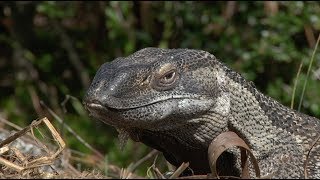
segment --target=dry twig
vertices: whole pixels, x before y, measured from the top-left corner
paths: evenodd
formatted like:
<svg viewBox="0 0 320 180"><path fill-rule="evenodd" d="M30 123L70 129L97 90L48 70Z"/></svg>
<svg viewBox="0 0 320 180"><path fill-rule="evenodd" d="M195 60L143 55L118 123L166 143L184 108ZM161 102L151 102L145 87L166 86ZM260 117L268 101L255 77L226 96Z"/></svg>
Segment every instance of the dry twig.
<svg viewBox="0 0 320 180"><path fill-rule="evenodd" d="M24 175L29 174L29 172L25 172L26 170L38 167L43 167L41 166L52 164L53 162L59 154L63 151L65 147L65 143L56 130L47 118L42 118L42 119L35 121L34 121L28 126L19 131L12 135L7 138L0 143L0 149L1 155L6 152L10 150L14 153L15 157L20 161L14 161L19 163L10 162L12 161L5 159L2 157L0 157L0 164L4 165L4 167L7 167L14 170L19 173L26 174ZM9 146L10 143L23 136L28 132L32 131L32 129L40 125L42 123L44 123L49 130L56 143L57 143L59 148L56 152L53 152L48 150L47 152L48 154L38 158L28 161L24 154L22 153L17 149ZM32 172L36 174L38 173Z"/></svg>
<svg viewBox="0 0 320 180"><path fill-rule="evenodd" d="M181 167L177 168L177 170L171 175L169 179L174 179L178 177L179 177L179 176L185 169L189 167L189 162L185 163L184 161L180 166Z"/></svg>

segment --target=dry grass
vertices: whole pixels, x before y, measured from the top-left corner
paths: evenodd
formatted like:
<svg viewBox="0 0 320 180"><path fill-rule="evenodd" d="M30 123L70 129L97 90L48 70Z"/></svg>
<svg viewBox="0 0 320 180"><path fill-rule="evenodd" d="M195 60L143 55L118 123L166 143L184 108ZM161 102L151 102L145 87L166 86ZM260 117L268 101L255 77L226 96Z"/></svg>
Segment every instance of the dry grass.
<svg viewBox="0 0 320 180"><path fill-rule="evenodd" d="M65 143L59 134L47 118L43 118L33 122L28 126L22 129L6 120L1 118L1 122L19 129L17 132L11 133L7 130L3 128L0 129L0 138L3 139L0 143L0 177L3 178L109 178L104 176L97 170L93 170L89 172L85 171L81 172L70 164L71 154L69 149L67 149ZM115 171L118 169L114 168L112 169Z"/></svg>

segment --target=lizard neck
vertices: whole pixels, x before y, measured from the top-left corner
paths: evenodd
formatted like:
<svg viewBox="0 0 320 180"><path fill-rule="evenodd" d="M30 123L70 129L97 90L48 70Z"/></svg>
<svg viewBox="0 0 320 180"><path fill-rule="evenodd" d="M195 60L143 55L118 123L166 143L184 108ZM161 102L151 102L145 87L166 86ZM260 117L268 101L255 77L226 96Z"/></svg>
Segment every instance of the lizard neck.
<svg viewBox="0 0 320 180"><path fill-rule="evenodd" d="M320 129L319 119L306 115L284 106L272 98L261 93L251 82L247 82L241 75L225 66L221 63L222 74L225 80L224 87L230 98L230 110L228 120L228 129L234 131L247 142L251 149L262 165L262 174L272 173L274 171L292 171L292 177L302 177L303 173L303 163L309 152L311 159L307 167L307 171L315 177L316 171L320 165L317 165L318 159L318 154L320 147L320 142L318 140ZM295 165L289 168L285 167L283 163L288 162L282 157L289 157L289 162ZM308 151L313 148L311 152Z"/></svg>
<svg viewBox="0 0 320 180"><path fill-rule="evenodd" d="M304 153L303 145L298 143L296 137L292 132L292 123L298 120L300 116L293 111L285 107L271 98L264 95L257 90L252 83L245 81L240 75L235 72L226 75L227 83L227 87L230 99L230 111L228 121L228 126L230 130L234 131L247 142L259 162L266 160L275 162L275 164L266 166L261 168L262 174L272 173L281 167L282 158L287 156L293 159L297 164L297 169L294 171L303 172L301 168L303 165L301 160Z"/></svg>
<svg viewBox="0 0 320 180"><path fill-rule="evenodd" d="M244 119L254 123L249 126L254 128L252 134L253 135L257 135L260 128L266 128L274 133L287 134L294 135L295 139L299 144L303 140L305 144L311 144L311 141L315 139L319 133L320 129L318 124L319 119L298 112L283 105L272 98L261 93L251 82L247 82L241 75L236 72L232 71L226 67L225 68L227 82L227 88L230 95L230 110L233 117L240 123ZM310 142L305 142L309 140L304 138L308 133L310 135ZM249 122L243 122L243 126Z"/></svg>

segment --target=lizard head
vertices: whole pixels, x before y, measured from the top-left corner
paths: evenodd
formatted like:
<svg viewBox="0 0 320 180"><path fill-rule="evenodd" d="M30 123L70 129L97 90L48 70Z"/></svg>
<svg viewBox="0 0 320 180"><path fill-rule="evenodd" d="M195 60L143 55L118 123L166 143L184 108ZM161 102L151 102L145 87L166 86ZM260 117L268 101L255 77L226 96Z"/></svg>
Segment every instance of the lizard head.
<svg viewBox="0 0 320 180"><path fill-rule="evenodd" d="M121 57L102 65L97 72L84 98L84 106L89 112L91 116L115 127L120 133L120 142L122 146L128 135L135 141L140 141L169 155L169 161L176 165L186 160L207 168L207 147L213 138L225 128L227 122L222 118L228 116L230 109L230 100L225 88L227 83L221 64L213 55L201 50L145 48L127 57ZM125 139L121 138L121 134L125 134ZM208 114L216 114L213 116L207 117ZM187 151L182 153L180 149L184 149ZM214 123L218 125L212 125Z"/></svg>
<svg viewBox="0 0 320 180"><path fill-rule="evenodd" d="M195 116L199 116L212 108L215 104L215 98L220 96L222 91L219 85L219 77L213 77L217 75L215 65L217 62L214 56L204 51L184 49L171 49L145 48L125 58L118 58L111 62L103 64L97 72L85 96L84 101L85 106L92 116L114 126L123 128L130 127L143 127L149 129L166 129L185 124L184 121L191 119Z"/></svg>

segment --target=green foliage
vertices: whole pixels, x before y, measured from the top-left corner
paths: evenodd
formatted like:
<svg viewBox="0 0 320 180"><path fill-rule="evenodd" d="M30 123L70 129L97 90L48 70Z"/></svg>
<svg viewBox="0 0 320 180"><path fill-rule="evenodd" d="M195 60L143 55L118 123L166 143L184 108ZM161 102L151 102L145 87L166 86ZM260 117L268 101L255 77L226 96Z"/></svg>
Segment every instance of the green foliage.
<svg viewBox="0 0 320 180"><path fill-rule="evenodd" d="M29 124L32 120L46 115L52 121L56 121L44 107L38 106L40 99L57 114L82 137L101 152L106 154L106 160L110 163L125 167L142 157L150 149L142 145L135 145L130 141L124 151L120 151L116 145L116 138L117 134L114 128L107 126L100 122L90 119L81 104L81 100L90 82L100 65L117 57L128 55L142 48L153 46L165 48L185 48L202 49L208 51L250 80L255 82L257 88L288 106L290 105L293 86L299 64L304 63L295 96L295 109L299 100L315 41L320 31L320 4L316 2L274 2L275 4L268 2L195 2L191 1L183 2L174 1L152 2L115 1L107 2L72 2L45 1L41 2L5 2L0 4L1 11L0 40L0 115L22 126ZM320 81L311 73L320 68L320 52L315 57L301 111L320 117ZM68 132L64 132L68 146L82 152L93 153ZM75 97L79 100L69 100L65 106L66 113L61 104L68 94ZM152 161L138 169L140 174L145 174ZM55 127L62 127L57 123Z"/></svg>
<svg viewBox="0 0 320 180"><path fill-rule="evenodd" d="M51 1L48 1L38 4L36 8L37 12L45 14L49 17L52 18L58 18L62 19L64 18L73 17L76 15L75 12L76 9L74 8L69 8L75 4L68 2L61 2Z"/></svg>

